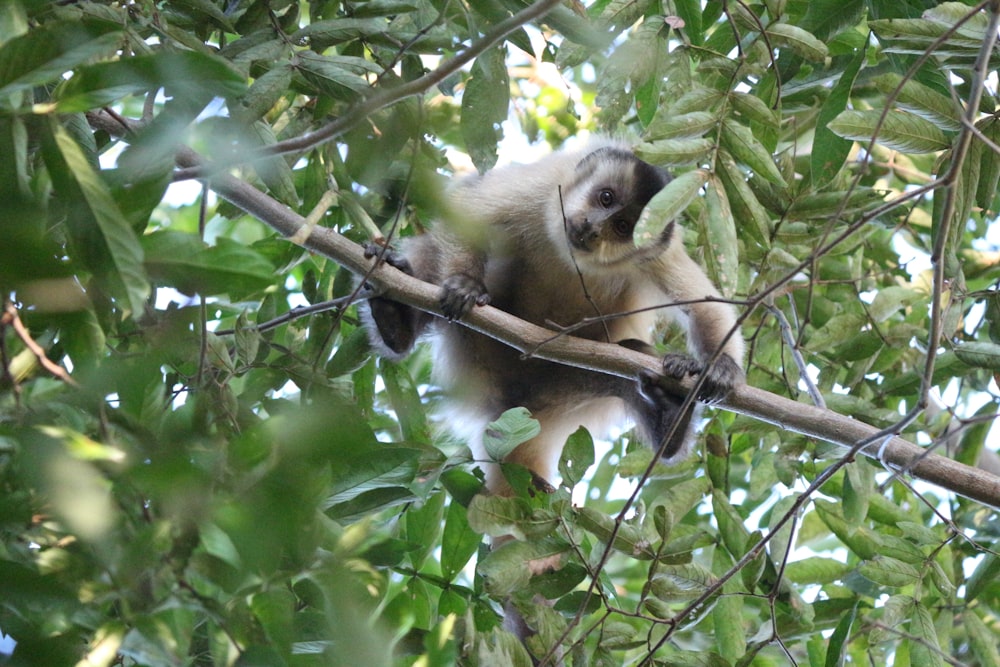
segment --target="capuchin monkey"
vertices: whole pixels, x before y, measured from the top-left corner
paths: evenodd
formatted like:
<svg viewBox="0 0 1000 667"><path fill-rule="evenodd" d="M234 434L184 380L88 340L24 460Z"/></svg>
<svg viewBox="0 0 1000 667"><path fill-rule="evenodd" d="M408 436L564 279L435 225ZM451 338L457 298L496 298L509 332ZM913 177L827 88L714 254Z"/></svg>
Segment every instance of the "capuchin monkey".
<svg viewBox="0 0 1000 667"><path fill-rule="evenodd" d="M732 306L714 299L720 294L683 248L680 229L670 221L651 246L637 247L632 235L643 208L670 179L664 172L638 159L624 143L600 138L577 150L562 150L531 164L507 166L461 180L448 195L455 226L438 225L429 233L406 240L400 253L371 244L365 250L408 274L441 286L440 301L444 319L384 298L373 298L360 308L374 348L389 359L402 360L421 336L429 334L434 346L434 378L448 395L453 425L466 437L477 462L489 461L481 440L486 425L508 409L523 405L541 425L540 435L518 446L505 460L528 467L540 487L554 480L564 442L581 424L598 437L631 419L643 440L669 460L681 458L687 451L701 407L694 403L682 412L683 397L664 389L657 374L644 372L634 380L531 358L504 344L456 323L476 306L488 303L541 327L567 327L587 318L623 314L573 330L573 335L652 353L651 334L657 316L668 315L686 326L689 355L668 353L663 360L662 375L678 378L706 373L697 398L708 402L720 399L745 378L742 368L744 348ZM497 464L484 464L489 492L508 495L513 493ZM643 310L677 303L674 307Z"/></svg>

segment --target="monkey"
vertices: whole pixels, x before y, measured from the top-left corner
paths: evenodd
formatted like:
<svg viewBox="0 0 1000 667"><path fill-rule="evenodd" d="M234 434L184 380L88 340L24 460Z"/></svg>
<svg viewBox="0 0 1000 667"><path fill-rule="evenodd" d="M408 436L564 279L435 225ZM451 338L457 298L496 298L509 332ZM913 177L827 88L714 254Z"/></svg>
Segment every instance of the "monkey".
<svg viewBox="0 0 1000 667"><path fill-rule="evenodd" d="M410 275L440 286L441 317L377 296L358 308L374 349L391 360L402 360L423 335L432 339L434 380L447 393L453 423L468 442L476 460L484 462L487 491L510 496L512 490L496 462L489 462L481 441L486 425L506 410L523 405L542 426L538 436L518 446L505 460L526 467L543 489L555 479L564 442L582 424L595 436L631 420L641 438L670 462L685 456L700 414L700 403L681 409L685 397L665 390L656 373L644 372L633 380L523 356L517 350L456 323L475 307L490 304L537 326L569 326L593 316L624 315L586 323L572 334L655 354L651 336L660 306L677 303L667 311L686 328L689 354L669 353L662 360L662 375L678 378L705 373L697 399L704 402L718 401L745 378L742 365L744 349L733 306L719 300L718 290L685 251L676 221L667 223L653 247L638 247L632 235L644 207L670 180L666 172L637 158L625 142L597 137L579 148L559 150L533 163L508 165L459 180L447 196L456 225L433 225L430 232L407 239L399 252L370 243L365 250Z"/></svg>

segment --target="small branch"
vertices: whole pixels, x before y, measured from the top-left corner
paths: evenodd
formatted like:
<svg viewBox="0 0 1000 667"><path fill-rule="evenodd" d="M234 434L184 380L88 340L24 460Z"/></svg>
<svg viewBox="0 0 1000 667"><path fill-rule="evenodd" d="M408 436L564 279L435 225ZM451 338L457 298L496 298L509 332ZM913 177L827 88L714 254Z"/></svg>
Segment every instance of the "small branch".
<svg viewBox="0 0 1000 667"><path fill-rule="evenodd" d="M935 240L930 259L933 269L930 328L928 338L926 363L921 389L920 403L926 405L928 393L930 389L942 331L945 308L943 297L945 290L945 252L953 223L965 224L965 220L957 221L952 220L956 210L957 189L956 184L974 135L970 130L980 112L979 108L985 84L986 73L996 40L1000 15L995 0L983 1L978 7L970 11L966 19L955 25L955 29L982 9L989 5L989 17L985 38L973 67L968 104L963 119L962 131L951 153L951 163L941 180L945 183L944 202Z"/></svg>
<svg viewBox="0 0 1000 667"><path fill-rule="evenodd" d="M47 358L45 350L33 339L21 320L18 312L13 303L7 301L4 306L4 310L0 317L0 329L10 326L25 346L33 353L40 364L51 374L71 386L78 387L78 383L71 377L65 369Z"/></svg>
<svg viewBox="0 0 1000 667"><path fill-rule="evenodd" d="M364 290L357 296L351 295L317 303L306 306L300 306L290 309L287 313L252 327L257 332L266 332L291 321L314 314L345 308L352 303L369 298L375 294ZM214 332L218 336L232 335L236 333L236 329L227 329Z"/></svg>
<svg viewBox="0 0 1000 667"><path fill-rule="evenodd" d="M810 397L815 405L821 408L826 408L825 401L821 393L809 376L807 370L807 365L801 354L796 340L792 333L790 324L782 311L769 302L766 307L777 320L783 337L792 355L799 372L799 378L805 384Z"/></svg>

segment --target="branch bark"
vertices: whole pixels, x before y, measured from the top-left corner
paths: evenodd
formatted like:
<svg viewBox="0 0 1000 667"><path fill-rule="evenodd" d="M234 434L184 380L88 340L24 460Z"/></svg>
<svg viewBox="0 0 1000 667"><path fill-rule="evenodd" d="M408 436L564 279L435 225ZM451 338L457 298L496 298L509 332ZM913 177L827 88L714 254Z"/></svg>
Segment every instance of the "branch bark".
<svg viewBox="0 0 1000 667"><path fill-rule="evenodd" d="M1000 477L932 453L902 438L837 413L788 399L744 384L718 406L766 422L787 430L823 440L850 449L866 441L862 453L889 466L981 503L1000 508ZM461 324L539 358L629 378L636 377L640 370L660 371L660 359L615 345L565 336L554 336L554 332L521 320L493 307L485 306L473 310ZM386 265L374 266L374 260L366 258L361 247L328 228L314 228L302 245L339 263L357 274L364 275L388 297L439 315L438 287L418 280ZM247 183L230 176L217 176L210 181L211 188L233 204L267 224L287 238L293 237L305 224L304 218ZM181 166L197 166L201 160L193 151L185 150L177 156ZM688 382L677 384L689 389Z"/></svg>

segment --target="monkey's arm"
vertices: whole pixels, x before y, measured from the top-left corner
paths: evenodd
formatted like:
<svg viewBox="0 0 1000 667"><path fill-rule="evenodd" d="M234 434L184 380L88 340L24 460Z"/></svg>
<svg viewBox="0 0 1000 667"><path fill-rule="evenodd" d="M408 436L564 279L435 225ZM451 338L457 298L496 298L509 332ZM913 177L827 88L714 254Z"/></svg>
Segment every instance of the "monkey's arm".
<svg viewBox="0 0 1000 667"><path fill-rule="evenodd" d="M678 378L701 374L707 362L715 358L707 371L698 396L701 400L710 401L721 399L736 385L746 380L743 368L744 342L738 328L735 310L732 305L716 300L721 298L718 291L699 266L684 251L678 239L674 239L662 253L643 267L652 281L669 300L680 303L678 320L686 326L688 346L693 358L682 355L666 355L663 368L665 374Z"/></svg>
<svg viewBox="0 0 1000 667"><path fill-rule="evenodd" d="M485 283L486 250L463 238L457 233L446 228L437 228L432 233L441 251L440 264L441 286L440 303L445 317L452 322L463 317L476 305L485 305L491 302Z"/></svg>

